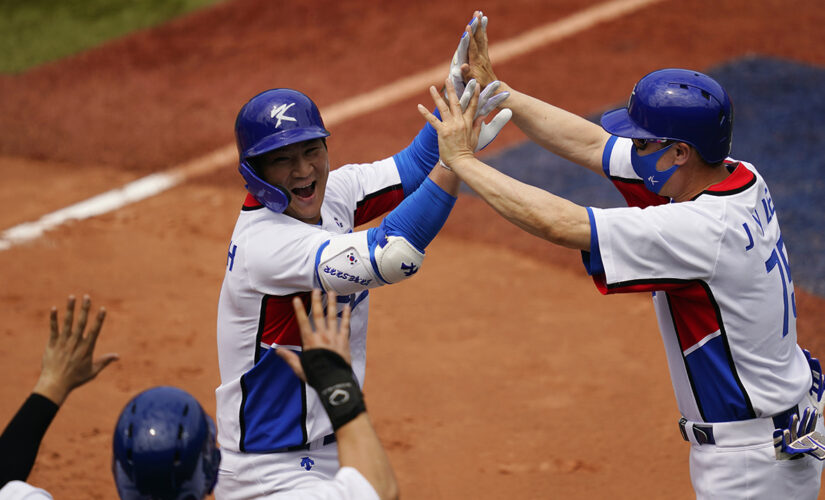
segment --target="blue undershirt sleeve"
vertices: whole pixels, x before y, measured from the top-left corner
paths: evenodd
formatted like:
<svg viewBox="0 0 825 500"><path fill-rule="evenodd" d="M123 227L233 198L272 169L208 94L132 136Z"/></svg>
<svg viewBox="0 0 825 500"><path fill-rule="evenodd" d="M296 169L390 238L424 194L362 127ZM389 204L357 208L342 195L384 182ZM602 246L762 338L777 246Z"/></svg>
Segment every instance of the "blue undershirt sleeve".
<svg viewBox="0 0 825 500"><path fill-rule="evenodd" d="M429 174L439 157L437 132L428 122L421 130L409 146L393 156L399 172L405 196L412 194ZM440 113L436 108L435 115L440 121Z"/></svg>
<svg viewBox="0 0 825 500"><path fill-rule="evenodd" d="M586 207L590 223L591 230L590 245L590 251L581 251L583 263L587 271L588 275L600 274L604 273L604 268L600 253L599 247L598 234L593 213L591 207Z"/></svg>
<svg viewBox="0 0 825 500"><path fill-rule="evenodd" d="M369 229L368 239L371 249L376 245L383 246L387 236L402 236L419 251L423 253L425 249L443 226L457 198L450 195L429 178L425 178L420 187L404 200L386 216L378 227Z"/></svg>
<svg viewBox="0 0 825 500"><path fill-rule="evenodd" d="M610 177L610 168L609 170L610 157L612 153L613 148L617 139L617 136L611 136L608 140L603 151L602 160L602 167L606 177L609 179Z"/></svg>

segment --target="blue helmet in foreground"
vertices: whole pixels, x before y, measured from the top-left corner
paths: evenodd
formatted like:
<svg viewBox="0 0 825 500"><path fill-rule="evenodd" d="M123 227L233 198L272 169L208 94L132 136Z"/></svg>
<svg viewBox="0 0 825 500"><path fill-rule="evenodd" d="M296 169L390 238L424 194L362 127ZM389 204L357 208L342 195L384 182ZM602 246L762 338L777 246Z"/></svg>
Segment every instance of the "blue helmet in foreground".
<svg viewBox="0 0 825 500"><path fill-rule="evenodd" d="M123 409L117 422L114 435L112 469L120 499L173 499L177 500L190 499L200 500L212 492L217 480L220 452L215 443L215 428L213 420L207 415L194 397L180 389L166 386L149 389L137 395Z"/></svg>
<svg viewBox="0 0 825 500"><path fill-rule="evenodd" d="M694 147L705 161L711 164L721 162L729 155L731 148L733 120L733 106L728 94L716 81L704 74L684 69L663 69L646 74L635 86L626 108L621 108L604 113L601 118L602 127L613 135L638 139L668 139L687 143Z"/></svg>
<svg viewBox="0 0 825 500"><path fill-rule="evenodd" d="M242 107L237 116L235 126L235 132L240 161L239 170L246 182L246 189L259 201L273 211L281 213L288 207L290 200L289 192L282 187L272 185L263 180L248 161L252 157L258 156L288 145L308 140L327 137L331 134L325 129L319 110L313 101L303 93L290 89L271 89L257 95L251 99Z"/></svg>

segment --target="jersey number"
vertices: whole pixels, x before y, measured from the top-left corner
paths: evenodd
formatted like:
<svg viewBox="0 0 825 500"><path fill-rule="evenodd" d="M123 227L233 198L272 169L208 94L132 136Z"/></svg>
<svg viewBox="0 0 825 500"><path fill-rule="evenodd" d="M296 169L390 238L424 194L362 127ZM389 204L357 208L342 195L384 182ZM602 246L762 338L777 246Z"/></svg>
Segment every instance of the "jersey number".
<svg viewBox="0 0 825 500"><path fill-rule="evenodd" d="M794 292L791 288L790 300L788 296L788 284L792 285L791 271L786 257L784 251L784 246L781 234L776 245L776 249L773 250L769 258L765 261L766 271L769 275L774 268L778 268L783 288L784 315L783 322L783 338L788 334L789 324L789 300L795 319L797 315Z"/></svg>

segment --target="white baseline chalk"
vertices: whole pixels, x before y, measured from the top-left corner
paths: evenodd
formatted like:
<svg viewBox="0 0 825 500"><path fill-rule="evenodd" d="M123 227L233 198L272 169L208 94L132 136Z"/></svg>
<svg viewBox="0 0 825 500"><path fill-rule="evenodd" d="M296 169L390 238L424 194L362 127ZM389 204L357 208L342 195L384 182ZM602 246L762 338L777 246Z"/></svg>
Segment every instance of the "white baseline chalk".
<svg viewBox="0 0 825 500"><path fill-rule="evenodd" d="M230 164L237 159L235 145L230 144L188 162L134 181L120 188L114 189L46 215L36 221L19 224L0 233L0 251L8 249L17 244L36 239L45 232L73 219L84 219L116 210L124 206L158 194L182 183L190 178L210 172ZM560 20L548 23L510 39L490 45L490 57L498 64L602 23L663 0L612 0L585 9ZM445 78L447 73L447 63L426 70L324 108L322 112L326 126L331 127L345 121L377 110L408 98Z"/></svg>

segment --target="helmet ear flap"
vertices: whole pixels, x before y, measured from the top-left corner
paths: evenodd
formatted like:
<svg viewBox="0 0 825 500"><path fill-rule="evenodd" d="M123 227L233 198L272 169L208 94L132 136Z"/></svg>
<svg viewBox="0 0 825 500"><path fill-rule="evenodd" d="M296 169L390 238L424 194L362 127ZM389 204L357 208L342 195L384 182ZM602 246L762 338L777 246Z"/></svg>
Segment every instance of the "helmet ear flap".
<svg viewBox="0 0 825 500"><path fill-rule="evenodd" d="M248 192L254 196L259 202L271 210L277 213L283 213L287 208L291 200L291 196L286 188L282 186L269 184L261 178L247 160L239 162L239 171L246 182L245 186Z"/></svg>

